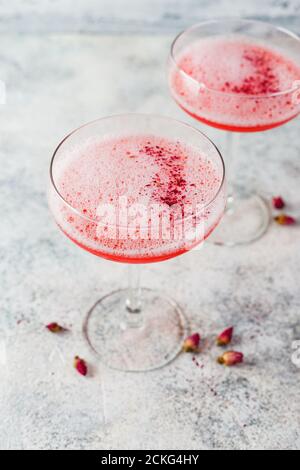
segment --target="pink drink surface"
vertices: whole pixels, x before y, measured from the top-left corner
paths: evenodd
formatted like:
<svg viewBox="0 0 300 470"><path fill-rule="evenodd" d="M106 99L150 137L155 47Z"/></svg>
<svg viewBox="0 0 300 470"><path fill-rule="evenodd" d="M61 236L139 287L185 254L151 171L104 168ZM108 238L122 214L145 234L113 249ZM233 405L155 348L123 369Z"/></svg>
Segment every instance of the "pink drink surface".
<svg viewBox="0 0 300 470"><path fill-rule="evenodd" d="M151 135L147 136L129 136L89 141L65 155L55 168L55 177L57 188L64 199L72 208L65 204L53 190L50 194L50 205L59 226L70 239L91 253L116 261L138 263L159 261L176 256L189 250L204 240L217 225L224 211L225 197L220 189L223 176L222 172L207 155L200 154L198 148L178 142ZM191 239L186 240L187 231L195 233ZM166 220L172 220L173 227L170 231ZM203 208L213 200L213 205Z"/></svg>
<svg viewBox="0 0 300 470"><path fill-rule="evenodd" d="M246 38L235 36L198 40L182 51L176 59L177 67L173 64L171 69L170 86L175 99L182 108L196 118L210 125L228 130L247 131L257 131L270 129L288 121L297 115L300 111L300 98L295 91L276 96L272 95L294 89L296 83L300 78L300 61L296 62L280 53L262 44L251 42ZM201 90L200 83L205 84Z"/></svg>

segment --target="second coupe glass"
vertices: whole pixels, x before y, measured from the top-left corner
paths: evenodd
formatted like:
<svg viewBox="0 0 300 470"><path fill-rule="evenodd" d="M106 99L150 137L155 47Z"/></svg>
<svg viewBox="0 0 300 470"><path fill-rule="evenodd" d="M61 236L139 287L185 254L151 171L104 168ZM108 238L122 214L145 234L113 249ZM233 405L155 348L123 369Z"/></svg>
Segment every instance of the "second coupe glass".
<svg viewBox="0 0 300 470"><path fill-rule="evenodd" d="M172 95L180 107L191 116L205 124L227 131L228 139L227 158L226 162L230 172L233 159L239 153L238 146L239 133L266 131L286 123L300 114L300 39L295 35L288 31L263 22L236 19L210 21L193 26L179 35L172 45L169 63L169 84ZM234 180L231 175L229 181L229 195L227 209L224 219L212 238L215 243L230 246L249 243L261 237L268 227L270 219L269 206L259 194L250 194L240 181ZM239 182L239 191L236 191L235 184Z"/></svg>

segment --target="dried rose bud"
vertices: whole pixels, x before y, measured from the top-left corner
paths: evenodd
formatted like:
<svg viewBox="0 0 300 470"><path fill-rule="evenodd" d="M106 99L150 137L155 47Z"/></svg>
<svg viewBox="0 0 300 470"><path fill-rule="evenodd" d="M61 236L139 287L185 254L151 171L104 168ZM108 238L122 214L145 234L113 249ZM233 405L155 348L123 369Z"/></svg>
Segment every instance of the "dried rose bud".
<svg viewBox="0 0 300 470"><path fill-rule="evenodd" d="M183 347L183 352L198 352L199 350L199 346L201 339L200 335L197 333L188 337L185 341Z"/></svg>
<svg viewBox="0 0 300 470"><path fill-rule="evenodd" d="M58 324L53 322L53 323L48 324L46 327L51 333L61 333L65 331L66 331L66 329L62 327Z"/></svg>
<svg viewBox="0 0 300 470"><path fill-rule="evenodd" d="M244 356L242 353L233 351L226 351L222 356L218 358L218 363L222 365L231 366L233 366L242 363L244 360Z"/></svg>
<svg viewBox="0 0 300 470"><path fill-rule="evenodd" d="M280 225L284 226L288 226L296 224L296 219L290 216L285 214L282 214L274 218L275 222L276 222Z"/></svg>
<svg viewBox="0 0 300 470"><path fill-rule="evenodd" d="M285 202L282 197L278 196L280 197L274 197L272 201L273 203L273 207L278 210L280 210L284 208L285 206Z"/></svg>
<svg viewBox="0 0 300 470"><path fill-rule="evenodd" d="M227 329L220 334L217 339L217 345L220 346L225 346L231 343L233 335L234 329L233 327Z"/></svg>
<svg viewBox="0 0 300 470"><path fill-rule="evenodd" d="M74 360L74 367L80 375L85 376L86 376L88 372L88 368L86 362L82 359L80 357L76 356Z"/></svg>

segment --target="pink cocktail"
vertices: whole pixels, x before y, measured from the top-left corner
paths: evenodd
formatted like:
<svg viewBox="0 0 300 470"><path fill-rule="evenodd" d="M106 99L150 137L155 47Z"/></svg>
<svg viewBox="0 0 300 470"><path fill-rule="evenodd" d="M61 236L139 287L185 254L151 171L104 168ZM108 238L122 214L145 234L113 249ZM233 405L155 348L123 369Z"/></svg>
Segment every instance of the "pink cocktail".
<svg viewBox="0 0 300 470"><path fill-rule="evenodd" d="M214 198L216 187L220 186L220 172L206 156L201 154L196 147L176 141L149 135L142 136L128 135L105 139L96 139L92 142L86 142L70 153L56 176L56 186L62 196L79 214L58 203L58 207L53 206L57 222L67 236L87 251L110 260L129 263L146 263L166 260L188 251L201 242L211 233L220 220L223 210L222 201L206 211L201 209ZM186 236L188 232L195 233L189 241ZM196 213L196 207L200 208L200 215Z"/></svg>
<svg viewBox="0 0 300 470"><path fill-rule="evenodd" d="M169 83L172 94L179 106L190 115L203 123L229 132L229 144L228 154L237 153L236 144L233 140L237 133L242 133L265 131L283 125L297 116L300 112L300 40L294 35L284 30L264 23L244 20L218 20L197 25L189 29L176 38L172 47L169 65ZM228 216L222 223L221 230L216 232L216 242L231 245L250 242L260 237L265 231L269 222L268 209L262 198L257 195L253 198L234 198L230 193ZM243 214L247 217L245 221Z"/></svg>
<svg viewBox="0 0 300 470"><path fill-rule="evenodd" d="M222 158L214 145L202 134L188 126L173 120L158 117L137 115L126 115L99 120L80 128L63 141L56 151L51 164L51 183L49 197L50 208L59 227L67 237L79 246L93 254L112 261L131 264L130 285L129 290L114 292L98 302L88 315L85 328L87 337L94 350L111 366L122 369L139 370L155 368L172 359L181 346L185 331L184 316L176 304L148 289L141 289L134 265L163 261L180 255L198 246L212 233L223 215L225 206L224 169ZM139 348L139 356L133 353Z"/></svg>

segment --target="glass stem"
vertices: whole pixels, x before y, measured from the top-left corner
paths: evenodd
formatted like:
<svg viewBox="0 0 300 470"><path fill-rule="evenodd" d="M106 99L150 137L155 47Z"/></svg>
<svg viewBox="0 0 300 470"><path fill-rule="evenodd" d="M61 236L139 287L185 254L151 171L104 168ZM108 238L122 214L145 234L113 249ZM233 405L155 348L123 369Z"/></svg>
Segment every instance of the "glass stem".
<svg viewBox="0 0 300 470"><path fill-rule="evenodd" d="M238 152L239 144L239 140L240 134L233 132L227 132L227 139L226 158L225 158L228 175L227 182L228 180L228 202L227 211L233 210L234 203L235 201L234 178L236 158Z"/></svg>
<svg viewBox="0 0 300 470"><path fill-rule="evenodd" d="M126 303L126 308L127 312L126 319L126 327L132 328L136 328L141 326L143 322L142 309L141 286L141 265L131 265L131 263L128 267L128 287Z"/></svg>

